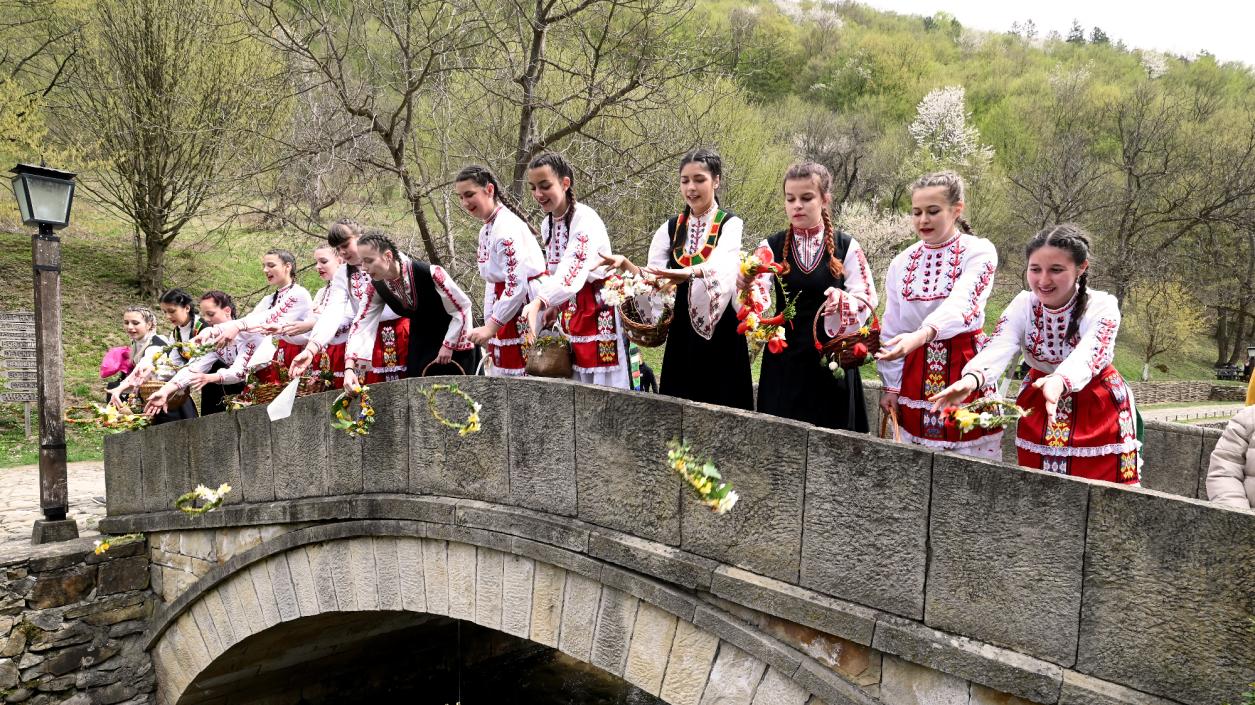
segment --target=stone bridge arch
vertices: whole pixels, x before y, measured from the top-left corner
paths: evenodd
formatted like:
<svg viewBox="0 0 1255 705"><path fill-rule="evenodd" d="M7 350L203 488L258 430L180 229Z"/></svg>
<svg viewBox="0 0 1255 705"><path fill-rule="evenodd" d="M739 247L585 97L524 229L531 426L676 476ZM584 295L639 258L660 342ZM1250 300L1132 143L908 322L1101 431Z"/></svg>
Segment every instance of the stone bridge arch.
<svg viewBox="0 0 1255 705"><path fill-rule="evenodd" d="M365 521L298 529L247 551L207 573L158 616L147 640L159 682L158 702L169 705L201 701L199 678L219 660L255 637L310 618L354 612L399 612L455 618L554 649L628 682L671 705L742 703L749 705L824 705L797 676L800 665L786 646L745 626L723 638L695 622L736 621L663 585L624 573L604 573L600 561L565 556L564 566L474 543L423 536L425 526L413 522ZM871 698L851 687L841 702L874 702ZM601 581L607 574L615 587Z"/></svg>

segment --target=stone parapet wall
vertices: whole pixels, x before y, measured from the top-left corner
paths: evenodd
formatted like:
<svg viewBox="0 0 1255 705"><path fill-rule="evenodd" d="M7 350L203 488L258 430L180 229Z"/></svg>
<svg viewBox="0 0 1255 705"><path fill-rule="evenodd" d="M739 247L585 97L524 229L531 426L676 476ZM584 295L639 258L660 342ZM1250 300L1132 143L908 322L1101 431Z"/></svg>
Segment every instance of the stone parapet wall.
<svg viewBox="0 0 1255 705"><path fill-rule="evenodd" d="M0 699L7 703L87 705L139 705L153 702L156 678L143 636L156 603L149 586L148 561L143 540L118 546L101 555L95 555L90 538L35 548L31 557L5 564L0 585Z"/></svg>
<svg viewBox="0 0 1255 705"><path fill-rule="evenodd" d="M381 384L372 390L379 421L368 438L347 438L328 427L329 394L298 399L291 418L270 424L262 408L108 437L106 442L109 530L175 531L190 527L185 517L168 511L172 498L199 483L236 485L224 509L198 519L197 528L317 522L374 517L441 525L439 537L451 540L463 532L505 531L512 552L543 557L551 550L577 551L677 586L720 594L715 577L727 566L772 582L778 593L802 592L810 602L784 602L781 617L793 620L811 601L845 605L858 618L833 632L841 639L873 623L872 649L1042 704L1064 702L1067 682L1092 681L1109 690L1132 689L1190 705L1236 701L1255 672L1255 637L1245 629L1255 588L1255 515L1142 489L1128 489L963 458L744 412L564 382L463 378L455 380L482 404L483 431L463 438L434 421L416 387L440 379ZM732 514L713 516L665 464L666 442L681 434L713 458L743 498ZM1150 458L1176 453L1185 469L1162 481L1196 493L1206 436L1148 426L1147 445L1163 444ZM450 403L442 412L456 418L465 408ZM754 597L745 606L763 609Z"/></svg>

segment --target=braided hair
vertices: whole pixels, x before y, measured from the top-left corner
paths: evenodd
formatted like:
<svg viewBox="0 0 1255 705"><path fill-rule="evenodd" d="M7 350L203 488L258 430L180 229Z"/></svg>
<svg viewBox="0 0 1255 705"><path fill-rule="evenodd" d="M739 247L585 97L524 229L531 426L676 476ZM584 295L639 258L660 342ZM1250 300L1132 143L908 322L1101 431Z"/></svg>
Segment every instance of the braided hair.
<svg viewBox="0 0 1255 705"><path fill-rule="evenodd" d="M818 185L821 196L830 193L832 178L828 169L822 165L814 162L806 162L792 165L786 172L783 181L810 179L814 179ZM830 274L835 278L842 278L845 272L843 262L836 256L835 241L835 233L831 219L830 210L827 206L821 206L824 231L824 243L829 259L828 265ZM785 236L781 259L782 270L781 276L787 275L791 270L788 260L793 236L793 228L791 223Z"/></svg>
<svg viewBox="0 0 1255 705"><path fill-rule="evenodd" d="M159 304L167 304L182 308L188 309L189 315L194 316L197 312L194 299L187 291L181 288L175 288L166 291L159 299Z"/></svg>
<svg viewBox="0 0 1255 705"><path fill-rule="evenodd" d="M576 196L573 189L574 181L574 173L572 168L562 155L554 152L546 152L532 159L528 166L529 170L544 167L550 167L558 179L567 178L570 184L565 191L567 207L564 217L564 224L569 234L576 206ZM551 212L548 216L550 239L554 231L553 216ZM548 246L548 239L543 245Z"/></svg>
<svg viewBox="0 0 1255 705"><path fill-rule="evenodd" d="M372 229L365 232L359 239L358 246L370 246L379 253L390 252L393 256L395 260L400 261L400 256L399 251L395 243L384 231L376 229Z"/></svg>
<svg viewBox="0 0 1255 705"><path fill-rule="evenodd" d="M720 156L715 150L708 148L696 148L683 155L678 171L682 172L684 167L691 163L700 163L711 174L712 178L722 178L722 160ZM682 236L679 227L681 223L688 223L691 213L691 209L686 200L681 216L677 220L677 226L673 238L672 247L677 247L678 243L686 241L687 235Z"/></svg>
<svg viewBox="0 0 1255 705"><path fill-rule="evenodd" d="M481 187L486 189L488 185L492 184L494 200L504 206L518 217L534 235L538 232L520 208L500 185L498 178L488 167L480 165L470 165L460 170L455 177L454 182L471 181Z"/></svg>
<svg viewBox="0 0 1255 705"><path fill-rule="evenodd" d="M275 256L288 267L291 284L295 284L297 271L295 255L288 250L275 248L266 252L264 256ZM272 295L271 301L268 307L273 307L277 302L279 291L278 290Z"/></svg>
<svg viewBox="0 0 1255 705"><path fill-rule="evenodd" d="M337 248L351 239L355 237L360 237L363 233L363 226L354 220L346 218L335 220L329 227L326 239L329 245Z"/></svg>
<svg viewBox="0 0 1255 705"><path fill-rule="evenodd" d="M201 301L210 300L219 308L229 310L231 319L236 319L236 306L231 296L224 292L219 290L211 290L204 293L201 297Z"/></svg>
<svg viewBox="0 0 1255 705"><path fill-rule="evenodd" d="M1068 252L1074 262L1078 267L1089 261L1090 241L1089 235L1078 225L1071 222L1048 227L1038 232L1028 243L1025 251L1026 259L1042 247L1051 246ZM1075 300L1064 339L1072 342L1079 331L1079 325L1087 304L1087 289L1088 269L1078 277Z"/></svg>
<svg viewBox="0 0 1255 705"><path fill-rule="evenodd" d="M912 194L918 190L933 187L943 187L947 203L953 206L965 200L965 184L961 176L953 171L947 170L924 175L911 184L910 190ZM959 217L956 222L960 231L967 234L972 234L972 228L965 218Z"/></svg>

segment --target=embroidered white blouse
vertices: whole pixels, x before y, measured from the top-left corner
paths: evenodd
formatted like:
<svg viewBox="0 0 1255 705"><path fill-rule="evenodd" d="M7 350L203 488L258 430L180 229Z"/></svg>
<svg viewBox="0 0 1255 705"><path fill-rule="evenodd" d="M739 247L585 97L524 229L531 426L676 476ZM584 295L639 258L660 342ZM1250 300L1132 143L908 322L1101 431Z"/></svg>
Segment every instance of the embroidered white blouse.
<svg viewBox="0 0 1255 705"><path fill-rule="evenodd" d="M960 232L943 244L931 245L918 241L896 256L890 264L886 279L886 307L882 321L882 339L887 339L928 326L936 332L935 339L942 340L983 328L985 306L991 291L998 260L996 248L989 240ZM895 393L900 390L904 359L880 361L876 365L886 391Z"/></svg>
<svg viewBox="0 0 1255 705"><path fill-rule="evenodd" d="M603 256L612 252L605 225L594 209L582 203L576 203L569 234L563 217L552 218L552 234L550 230L550 218L544 218L541 229L542 241L547 243L545 248L546 276L539 279L536 294L547 306L559 306L573 299L587 282L597 282L605 279L610 272L600 264Z"/></svg>
<svg viewBox="0 0 1255 705"><path fill-rule="evenodd" d="M844 290L831 287L826 292L829 301L838 303L838 311L824 317L824 326L829 337L851 333L864 325L878 303L878 295L865 254L857 240L852 238L843 262L844 270ZM819 266L825 266L826 248L824 244L824 235L822 231L808 235L795 232L791 242L795 261L809 273ZM771 300L774 275L768 272L757 276L752 284L764 301ZM768 242L764 239L759 243L758 248L768 247ZM803 321L798 323L809 326L809 322Z"/></svg>
<svg viewBox="0 0 1255 705"><path fill-rule="evenodd" d="M348 328L374 293L371 276L359 267L349 276L347 264L341 264L333 278L321 310L317 311L318 319L314 327L305 337L321 350L329 345L347 341ZM400 316L385 306L379 318L379 322L392 321Z"/></svg>
<svg viewBox="0 0 1255 705"><path fill-rule="evenodd" d="M241 331L257 331L266 326L279 326L302 321L309 315L312 300L308 292L303 286L294 283L263 298L253 310L245 317L207 328L198 338L212 340L229 328ZM278 339L298 344L304 336L276 336Z"/></svg>
<svg viewBox="0 0 1255 705"><path fill-rule="evenodd" d="M472 347L468 334L473 327L473 316L470 299L446 272L443 268L437 265L430 265L431 277L444 309L451 316L442 346L456 350L466 350ZM359 312L352 325L346 350L346 366L367 366L372 359L378 327L384 311L391 311L371 285L369 301ZM401 302L413 302L417 294L411 287L410 269L412 265L412 259L401 252L400 257L401 277L385 283L391 293Z"/></svg>
<svg viewBox="0 0 1255 705"><path fill-rule="evenodd" d="M270 358L253 360L264 339L263 335L257 333L243 332L238 335L225 347L211 351L190 361L178 371L170 382L181 388L188 386L191 381L190 374L209 372L216 362L220 362L227 367L219 371L223 384L234 384L243 381L250 368L266 364Z"/></svg>
<svg viewBox="0 0 1255 705"><path fill-rule="evenodd" d="M982 384L998 379L1017 351L1023 351L1023 359L1031 367L1044 373L1053 373L1063 378L1068 393L1082 389L1114 360L1115 343L1121 317L1116 298L1105 292L1089 289L1087 304L1079 322L1078 332L1074 340L1064 340L1076 298L1058 310L1045 307L1035 294L1029 291L1022 291L1007 308L999 319L992 337L985 346L964 368L964 373L973 372L982 378Z"/></svg>
<svg viewBox="0 0 1255 705"><path fill-rule="evenodd" d="M480 275L485 280L484 319L494 321L500 326L504 326L516 317L530 296L530 280L546 272L545 259L538 242L526 224L509 209L499 206L496 212L481 228L478 239L477 258ZM498 283L505 284L499 297L495 291ZM498 344L507 344L512 341L493 340Z"/></svg>
<svg viewBox="0 0 1255 705"><path fill-rule="evenodd" d="M721 316L736 293L736 277L739 270L741 245L744 223L739 217L731 216L723 221L717 243L709 258L701 264L693 266L694 275L689 281L689 318L694 331L703 338L709 340ZM711 222L718 210L717 202L705 214L690 215L684 252L692 254L700 250L706 239ZM664 222L654 234L648 253L648 266L663 269L668 267L671 254L671 242L668 236L668 223Z"/></svg>

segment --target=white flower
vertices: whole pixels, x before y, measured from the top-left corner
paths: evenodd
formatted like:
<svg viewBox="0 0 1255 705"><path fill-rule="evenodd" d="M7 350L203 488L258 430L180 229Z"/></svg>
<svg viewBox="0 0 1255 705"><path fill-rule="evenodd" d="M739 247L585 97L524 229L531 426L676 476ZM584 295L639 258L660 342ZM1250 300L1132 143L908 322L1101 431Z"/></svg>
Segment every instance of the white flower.
<svg viewBox="0 0 1255 705"><path fill-rule="evenodd" d="M734 491L730 491L726 496L719 501L715 509L717 514L724 514L731 510L735 505L739 499L738 494Z"/></svg>
<svg viewBox="0 0 1255 705"><path fill-rule="evenodd" d="M982 427L988 428L992 422L993 418L992 414L988 412L982 412L978 418L978 424Z"/></svg>
<svg viewBox="0 0 1255 705"><path fill-rule="evenodd" d="M835 371L839 368L838 362L834 360L828 363L828 367L831 371Z"/></svg>

